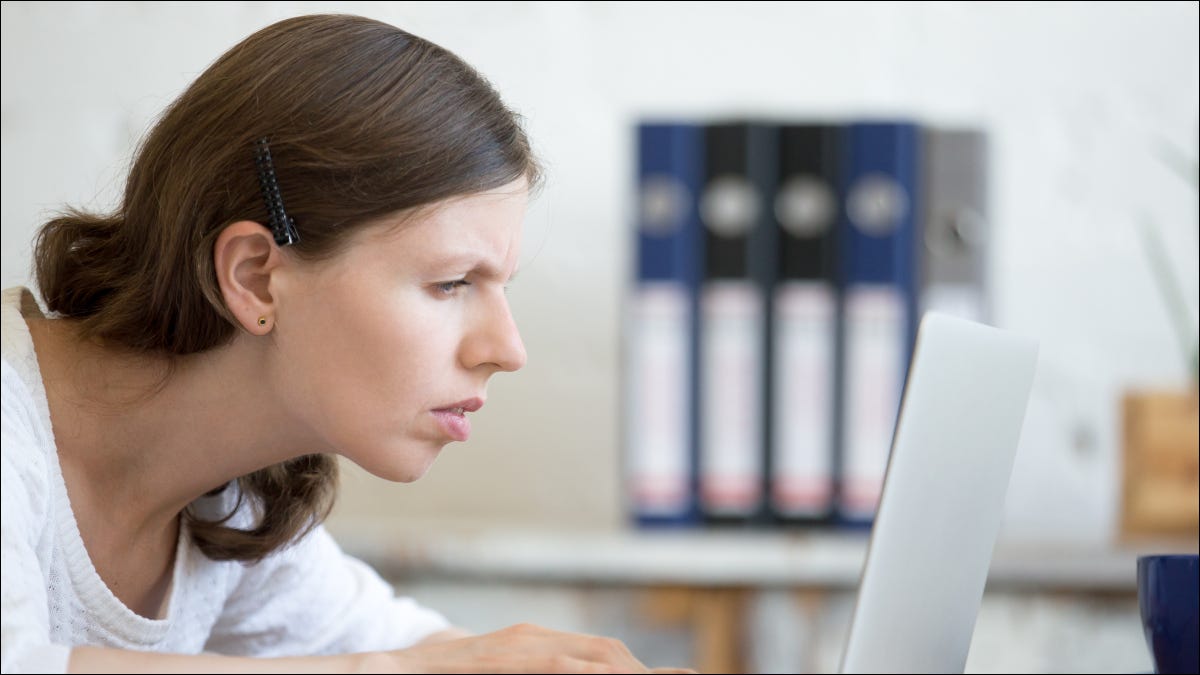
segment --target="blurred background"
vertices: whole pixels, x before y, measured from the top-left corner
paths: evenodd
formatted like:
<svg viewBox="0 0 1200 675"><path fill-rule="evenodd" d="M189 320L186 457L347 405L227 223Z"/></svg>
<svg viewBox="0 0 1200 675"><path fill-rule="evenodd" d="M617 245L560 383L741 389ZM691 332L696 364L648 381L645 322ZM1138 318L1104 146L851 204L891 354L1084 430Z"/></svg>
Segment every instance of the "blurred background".
<svg viewBox="0 0 1200 675"><path fill-rule="evenodd" d="M349 550L379 565L400 587L476 631L521 621L623 637L645 661L767 672L836 669L865 539L824 529L738 533L648 531L633 524L624 481L624 337L630 328L627 302L637 271L637 124L649 119L907 119L931 126L966 127L986 133L989 241L985 268L990 324L1038 337L1041 359L1010 486L998 551L1009 571L989 585L967 666L973 672L1136 672L1150 669L1136 614L1131 557L1144 550L1195 549L1196 526L1187 513L1133 514L1128 495L1140 441L1131 440L1126 413L1136 395L1183 402L1183 423L1139 420L1144 427L1177 426L1169 481L1196 484L1195 355L1198 297L1196 158L1200 94L1197 3L286 3L3 3L2 286L32 285L29 256L33 234L50 211L66 204L106 209L115 205L132 150L155 116L220 54L257 29L288 16L320 12L357 13L392 23L455 52L483 73L522 117L550 180L527 218L521 273L509 296L531 358L523 372L495 377L469 443L449 445L429 474L410 486L385 483L348 464L331 526ZM813 559L829 564L809 575Z"/></svg>

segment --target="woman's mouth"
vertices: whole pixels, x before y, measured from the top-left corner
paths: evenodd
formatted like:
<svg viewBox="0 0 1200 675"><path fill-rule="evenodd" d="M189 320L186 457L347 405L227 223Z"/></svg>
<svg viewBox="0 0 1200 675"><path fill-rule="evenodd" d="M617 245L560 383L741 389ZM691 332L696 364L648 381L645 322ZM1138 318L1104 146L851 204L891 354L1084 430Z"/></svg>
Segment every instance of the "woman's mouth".
<svg viewBox="0 0 1200 675"><path fill-rule="evenodd" d="M465 441L469 438L471 427L470 422L466 417L462 407L440 410L434 410L433 413L444 434L454 441Z"/></svg>
<svg viewBox="0 0 1200 675"><path fill-rule="evenodd" d="M464 414L479 410L484 403L483 399L478 397L458 402L444 408L436 409L432 411L443 433L452 440L462 442L469 438L471 427L470 423Z"/></svg>

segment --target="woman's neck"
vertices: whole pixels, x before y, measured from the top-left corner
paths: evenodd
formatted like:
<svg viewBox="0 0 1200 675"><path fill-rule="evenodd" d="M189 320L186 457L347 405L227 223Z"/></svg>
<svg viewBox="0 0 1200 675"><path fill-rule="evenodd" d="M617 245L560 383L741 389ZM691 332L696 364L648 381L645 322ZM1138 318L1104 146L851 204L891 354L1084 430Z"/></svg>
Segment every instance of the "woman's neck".
<svg viewBox="0 0 1200 675"><path fill-rule="evenodd" d="M240 335L230 345L179 359L167 380L166 360L121 354L78 339L72 320L28 319L44 382L59 456L73 501L77 498L98 514L120 514L121 536L132 542L160 539L162 531L175 527L178 515L191 502L220 485L261 468L301 455L329 450L315 447L303 433L280 433L295 428L272 394L262 368L261 344Z"/></svg>

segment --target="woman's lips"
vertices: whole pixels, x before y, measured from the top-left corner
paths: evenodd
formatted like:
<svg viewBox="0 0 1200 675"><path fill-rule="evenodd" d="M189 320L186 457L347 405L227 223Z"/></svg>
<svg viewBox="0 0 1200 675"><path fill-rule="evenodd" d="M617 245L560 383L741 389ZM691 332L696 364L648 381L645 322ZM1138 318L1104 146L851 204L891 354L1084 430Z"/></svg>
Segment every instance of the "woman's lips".
<svg viewBox="0 0 1200 675"><path fill-rule="evenodd" d="M460 401L432 411L434 416L445 435L455 441L465 441L469 438L471 426L469 421L464 413L478 411L484 404L484 400L480 396Z"/></svg>
<svg viewBox="0 0 1200 675"><path fill-rule="evenodd" d="M469 437L471 428L470 421L466 418L463 407L432 411L445 435L455 441L466 441Z"/></svg>
<svg viewBox="0 0 1200 675"><path fill-rule="evenodd" d="M460 409L466 412L474 412L479 410L484 404L484 399L480 397L473 397L439 407L434 411Z"/></svg>

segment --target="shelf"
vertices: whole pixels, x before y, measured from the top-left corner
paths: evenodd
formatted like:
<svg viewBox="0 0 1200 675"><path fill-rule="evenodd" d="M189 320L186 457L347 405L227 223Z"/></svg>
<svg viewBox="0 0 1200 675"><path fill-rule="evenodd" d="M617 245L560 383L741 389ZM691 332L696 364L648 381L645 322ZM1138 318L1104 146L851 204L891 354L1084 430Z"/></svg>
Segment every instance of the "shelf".
<svg viewBox="0 0 1200 675"><path fill-rule="evenodd" d="M562 584L677 585L715 587L808 587L824 589L856 589L866 549L867 533L805 533L698 531L581 532L492 528L486 529L401 528L384 524L369 525L340 523L330 528L345 550L375 567L387 578L445 577ZM1136 588L1136 559L1141 553L1196 551L1195 542L1175 542L1152 546L1099 548L999 545L994 553L988 589L1040 589L1064 591L1134 592Z"/></svg>

